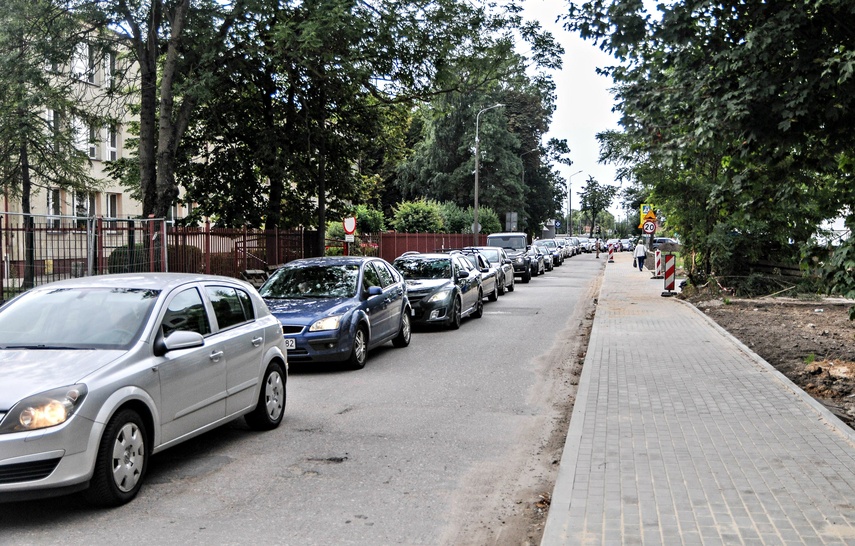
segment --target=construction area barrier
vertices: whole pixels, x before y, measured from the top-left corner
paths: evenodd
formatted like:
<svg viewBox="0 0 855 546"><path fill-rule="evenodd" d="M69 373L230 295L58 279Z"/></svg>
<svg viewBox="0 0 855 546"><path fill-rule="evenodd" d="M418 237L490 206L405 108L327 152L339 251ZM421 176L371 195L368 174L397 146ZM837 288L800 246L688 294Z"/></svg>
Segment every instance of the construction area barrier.
<svg viewBox="0 0 855 546"><path fill-rule="evenodd" d="M666 256L665 263L665 268L664 287L666 291L672 292L675 288L675 271L676 257L670 254Z"/></svg>

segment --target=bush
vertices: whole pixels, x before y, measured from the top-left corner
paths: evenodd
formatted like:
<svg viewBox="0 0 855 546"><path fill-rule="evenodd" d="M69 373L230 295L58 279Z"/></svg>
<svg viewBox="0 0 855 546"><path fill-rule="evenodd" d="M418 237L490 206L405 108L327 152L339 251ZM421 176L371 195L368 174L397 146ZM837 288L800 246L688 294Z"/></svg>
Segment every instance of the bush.
<svg viewBox="0 0 855 546"><path fill-rule="evenodd" d="M394 210L393 226L396 231L403 232L410 232L435 233L442 232L444 228L440 207L438 203L431 200L421 199L421 200L405 202L400 203Z"/></svg>
<svg viewBox="0 0 855 546"><path fill-rule="evenodd" d="M127 245L115 248L108 258L107 263L109 273L123 273L144 272L150 270L148 257L143 244L136 244L132 250Z"/></svg>

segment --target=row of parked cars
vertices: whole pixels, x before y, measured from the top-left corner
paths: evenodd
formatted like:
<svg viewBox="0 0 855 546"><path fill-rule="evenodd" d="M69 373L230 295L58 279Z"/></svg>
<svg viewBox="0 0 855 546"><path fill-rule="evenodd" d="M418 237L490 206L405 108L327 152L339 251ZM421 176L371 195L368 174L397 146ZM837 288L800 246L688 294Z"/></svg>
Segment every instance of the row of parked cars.
<svg viewBox="0 0 855 546"><path fill-rule="evenodd" d="M277 269L257 290L249 283L223 277L174 273L106 275L66 280L33 288L0 308L0 484L0 502L82 491L92 504L112 507L133 500L142 486L151 455L242 416L255 430L275 429L283 419L290 362L344 362L354 368L364 368L370 350L385 343L407 348L415 323L458 329L464 317L482 318L485 304L516 289L517 278L525 282L564 262L567 245L555 240L538 240L529 245L524 233L490 234L487 246L432 253L406 252L390 263L378 257L328 257L294 260Z"/></svg>

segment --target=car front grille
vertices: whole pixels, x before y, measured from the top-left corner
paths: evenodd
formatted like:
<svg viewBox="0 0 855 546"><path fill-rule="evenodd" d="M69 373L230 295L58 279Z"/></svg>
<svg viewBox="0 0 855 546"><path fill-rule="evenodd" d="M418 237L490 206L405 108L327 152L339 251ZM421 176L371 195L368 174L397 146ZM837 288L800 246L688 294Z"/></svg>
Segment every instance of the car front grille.
<svg viewBox="0 0 855 546"><path fill-rule="evenodd" d="M45 460L30 462L5 465L0 466L0 484L14 483L39 480L49 476L60 462L61 458L54 458Z"/></svg>
<svg viewBox="0 0 855 546"><path fill-rule="evenodd" d="M416 303L424 299L428 294L428 292L409 292L408 290L407 297L411 303Z"/></svg>
<svg viewBox="0 0 855 546"><path fill-rule="evenodd" d="M302 333L304 327L300 325L283 325L282 330L285 335L289 335L298 334Z"/></svg>

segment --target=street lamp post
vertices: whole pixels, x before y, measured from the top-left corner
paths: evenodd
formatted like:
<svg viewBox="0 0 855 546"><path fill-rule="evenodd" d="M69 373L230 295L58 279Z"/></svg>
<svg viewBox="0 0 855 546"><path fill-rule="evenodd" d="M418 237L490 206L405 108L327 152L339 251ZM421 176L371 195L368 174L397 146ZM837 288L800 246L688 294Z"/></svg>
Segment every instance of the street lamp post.
<svg viewBox="0 0 855 546"><path fill-rule="evenodd" d="M474 245L477 246L479 242L478 236L480 231L479 218L479 131L479 121L480 115L486 111L496 108L504 106L501 102L492 106L480 110L476 115L475 151L475 172L474 195L473 224L473 235Z"/></svg>
<svg viewBox="0 0 855 546"><path fill-rule="evenodd" d="M572 177L583 172L580 170L568 176L568 218L567 222L566 231L567 235L571 236L572 214L572 202L571 187Z"/></svg>

